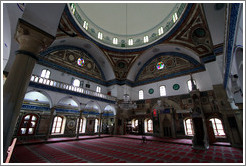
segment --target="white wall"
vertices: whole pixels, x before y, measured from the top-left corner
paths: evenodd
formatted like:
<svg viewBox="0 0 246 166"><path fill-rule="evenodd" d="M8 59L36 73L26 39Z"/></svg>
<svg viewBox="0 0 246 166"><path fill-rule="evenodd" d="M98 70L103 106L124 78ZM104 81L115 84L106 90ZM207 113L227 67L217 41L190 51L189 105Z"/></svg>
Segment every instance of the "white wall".
<svg viewBox="0 0 246 166"><path fill-rule="evenodd" d="M144 92L144 99L148 99L161 97L160 96L160 92L159 88L161 85L165 85L166 87L166 92L167 96L172 96L176 95L187 94L189 93L188 90L187 82L190 78L189 74L185 76L179 77L167 80L157 82L146 85L136 87L131 90L132 94L132 100L139 100L138 91L142 89ZM197 73L192 75L194 80L196 80L197 86L200 91L204 91L211 90L213 89L211 81L207 72L205 71L203 72ZM174 84L179 84L180 86L179 90L174 90L173 87ZM153 94L149 94L148 91L151 88L155 89Z"/></svg>
<svg viewBox="0 0 246 166"><path fill-rule="evenodd" d="M238 23L237 28L238 28L236 32L237 33L235 41L236 45L240 45L243 46L243 34L244 36L243 31L243 17L244 19L243 14L243 5L241 5L240 13L238 17L239 17L238 19Z"/></svg>
<svg viewBox="0 0 246 166"><path fill-rule="evenodd" d="M218 66L218 62L216 61L215 61L205 64L205 67L207 71L208 72L213 85L221 84L223 83L222 72L221 68ZM220 63L220 58L219 61ZM217 60L217 57L216 58Z"/></svg>
<svg viewBox="0 0 246 166"><path fill-rule="evenodd" d="M72 78L77 79L81 80L79 81L84 81L83 88L86 89L93 91L96 91L96 87L99 86L101 87L101 91L103 94L107 94L107 88L104 86L98 84L91 81L88 81L85 79L80 78L66 73L60 72L62 71L55 70L51 68L37 64L36 64L33 70L33 72L32 74L39 76L41 76L41 73L43 69L47 69L50 70L51 74L50 75L50 79L58 81L69 84L73 83L72 82ZM85 84L89 83L90 84L90 88L86 88L85 85Z"/></svg>

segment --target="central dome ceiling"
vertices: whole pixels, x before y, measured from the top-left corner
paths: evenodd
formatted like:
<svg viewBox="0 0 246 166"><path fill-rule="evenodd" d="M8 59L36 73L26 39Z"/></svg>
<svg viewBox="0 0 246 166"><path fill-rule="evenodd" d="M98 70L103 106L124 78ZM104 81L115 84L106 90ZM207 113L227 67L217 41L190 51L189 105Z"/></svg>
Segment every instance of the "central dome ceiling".
<svg viewBox="0 0 246 166"><path fill-rule="evenodd" d="M178 21L182 14L187 4L158 3L91 3L75 3L69 4L70 11L72 15L84 33L98 42L107 46L121 49L125 49L129 48L131 49L146 46L160 39L171 30Z"/></svg>

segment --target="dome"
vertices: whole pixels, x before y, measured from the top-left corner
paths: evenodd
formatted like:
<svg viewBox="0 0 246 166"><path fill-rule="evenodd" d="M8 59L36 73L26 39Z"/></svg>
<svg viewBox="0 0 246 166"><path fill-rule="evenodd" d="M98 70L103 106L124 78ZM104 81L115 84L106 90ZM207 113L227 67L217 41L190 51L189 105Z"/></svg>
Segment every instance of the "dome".
<svg viewBox="0 0 246 166"><path fill-rule="evenodd" d="M131 49L143 47L151 44L162 38L164 36L173 28L180 19L186 7L186 4L162 3L94 3L70 3L69 6L70 12L77 24L82 30L86 34L91 38L96 41L106 46L121 49Z"/></svg>

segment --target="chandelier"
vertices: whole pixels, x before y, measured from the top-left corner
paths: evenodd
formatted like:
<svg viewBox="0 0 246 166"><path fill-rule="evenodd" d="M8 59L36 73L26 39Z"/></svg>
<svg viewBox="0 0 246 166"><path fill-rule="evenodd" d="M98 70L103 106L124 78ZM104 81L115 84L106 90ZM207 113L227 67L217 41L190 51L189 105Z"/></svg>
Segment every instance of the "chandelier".
<svg viewBox="0 0 246 166"><path fill-rule="evenodd" d="M137 104L136 103L131 101L130 98L131 97L127 94L124 94L123 97L123 101L119 103L119 107L124 110L128 110L135 109L137 108Z"/></svg>

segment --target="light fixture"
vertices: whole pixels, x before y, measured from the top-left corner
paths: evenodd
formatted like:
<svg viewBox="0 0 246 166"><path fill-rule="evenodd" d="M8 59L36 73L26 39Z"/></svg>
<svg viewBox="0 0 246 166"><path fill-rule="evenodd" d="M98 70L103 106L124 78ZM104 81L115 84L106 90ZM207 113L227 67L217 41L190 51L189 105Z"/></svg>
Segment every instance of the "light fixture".
<svg viewBox="0 0 246 166"><path fill-rule="evenodd" d="M124 90L123 101L119 101L119 107L123 110L128 110L135 109L137 108L137 104L135 102L131 101L130 97L127 91L127 86L125 86Z"/></svg>
<svg viewBox="0 0 246 166"><path fill-rule="evenodd" d="M119 108L121 108L123 110L128 110L135 109L137 108L137 104L136 103L131 101L130 96L128 93L128 90L126 85L124 85L125 87L124 86L124 91L123 100L119 100L118 104ZM126 35L125 40L126 42L125 47L133 45L133 39L131 38L127 40L128 35L127 26L127 2L126 4ZM127 54L127 51L124 51L125 54ZM126 47L125 49L127 49Z"/></svg>

